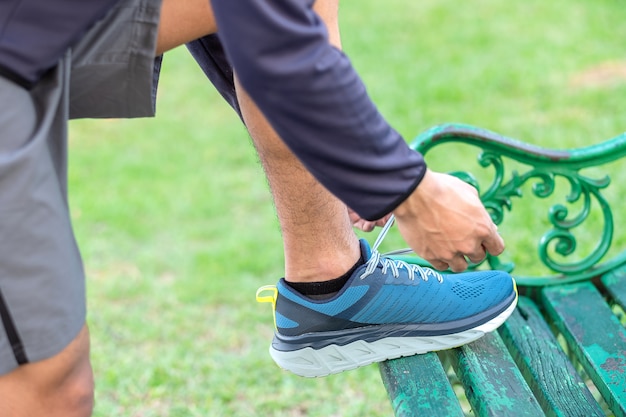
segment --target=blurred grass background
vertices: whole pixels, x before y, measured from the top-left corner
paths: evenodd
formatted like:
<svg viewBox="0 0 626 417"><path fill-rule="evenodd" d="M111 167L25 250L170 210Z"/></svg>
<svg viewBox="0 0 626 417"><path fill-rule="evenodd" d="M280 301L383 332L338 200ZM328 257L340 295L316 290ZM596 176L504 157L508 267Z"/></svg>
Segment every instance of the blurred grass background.
<svg viewBox="0 0 626 417"><path fill-rule="evenodd" d="M71 123L70 186L72 214L88 277L88 302L96 385L96 417L208 416L374 416L392 415L376 366L319 379L303 379L281 372L266 353L272 332L271 307L254 302L256 287L277 281L283 268L281 239L266 182L250 141L237 117L213 89L184 48L167 53L160 86L156 120L75 121ZM432 125L447 122L468 123L546 147L567 148L601 142L626 130L626 60L623 43L626 38L622 2L569 0L511 2L484 0L469 2L426 0L418 2L361 0L341 2L343 45L384 116L409 140ZM530 237L537 226L528 226L534 216L527 211L502 230L509 247ZM430 167L443 171L456 170L465 150L453 150L427 157ZM626 180L622 162L613 168L617 183ZM533 204L516 210L534 210Z"/></svg>

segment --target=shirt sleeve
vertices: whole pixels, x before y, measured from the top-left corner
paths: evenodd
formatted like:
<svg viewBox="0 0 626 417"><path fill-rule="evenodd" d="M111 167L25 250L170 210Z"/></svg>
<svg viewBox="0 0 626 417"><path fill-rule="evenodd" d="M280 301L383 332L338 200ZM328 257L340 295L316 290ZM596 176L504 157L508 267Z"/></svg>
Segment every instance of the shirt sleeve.
<svg viewBox="0 0 626 417"><path fill-rule="evenodd" d="M375 220L394 210L417 186L425 173L426 167L422 156L409 148L404 139L387 123L369 97L363 84L346 55L330 44L325 26L312 9L313 2L309 0L211 0L219 30L219 35L227 54L243 86L284 142L323 185L365 219Z"/></svg>

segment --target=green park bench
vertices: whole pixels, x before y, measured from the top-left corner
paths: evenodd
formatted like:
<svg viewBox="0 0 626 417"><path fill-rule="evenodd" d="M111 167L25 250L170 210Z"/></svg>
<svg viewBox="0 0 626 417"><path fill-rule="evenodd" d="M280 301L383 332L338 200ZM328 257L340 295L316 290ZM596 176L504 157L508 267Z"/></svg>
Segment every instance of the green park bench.
<svg viewBox="0 0 626 417"><path fill-rule="evenodd" d="M544 230L539 232L534 243L509 245L500 257L489 256L478 269L499 269L509 271L516 279L520 295L518 308L499 330L465 346L443 352L393 359L380 364L380 372L396 416L581 416L626 416L626 261L625 240L614 232L624 230L625 223L619 217L626 217L626 187L610 181L610 168L617 172L626 169L626 134L592 146L568 150L551 150L504 137L489 131L462 125L441 125L421 134L412 145L425 155L450 149L468 148L462 155L477 155L472 170L451 173L477 187L485 206L501 231L514 214L527 217L520 224L538 223ZM421 263L418 258L398 256L410 262ZM548 204L543 212L537 207Z"/></svg>

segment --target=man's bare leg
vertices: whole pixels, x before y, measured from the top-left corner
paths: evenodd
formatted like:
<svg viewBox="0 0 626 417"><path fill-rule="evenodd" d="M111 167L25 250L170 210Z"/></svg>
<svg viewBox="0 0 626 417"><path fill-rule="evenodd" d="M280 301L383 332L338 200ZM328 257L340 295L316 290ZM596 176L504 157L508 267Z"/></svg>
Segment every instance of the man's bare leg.
<svg viewBox="0 0 626 417"><path fill-rule="evenodd" d="M285 276L288 281L297 282L324 281L339 277L347 271L356 263L360 256L359 244L345 205L325 189L306 169L281 140L239 84L236 82L238 98L246 125L259 155L271 188L282 232L285 258ZM338 0L318 0L315 4L315 9L327 25L331 43L340 48L340 39L337 18Z"/></svg>
<svg viewBox="0 0 626 417"><path fill-rule="evenodd" d="M239 89L238 96L243 115L250 134L255 144L271 188L283 238L285 262L285 277L288 281L297 282L323 281L339 277L351 268L359 258L360 253L358 240L352 229L346 206L318 183L284 144L251 102L248 96Z"/></svg>
<svg viewBox="0 0 626 417"><path fill-rule="evenodd" d="M279 138L244 92L237 85L239 101L246 124L262 163L271 189L282 233L285 259L285 277L288 281L297 282L323 281L339 277L351 268L359 258L360 252L358 240L352 229L346 206L326 190L304 167Z"/></svg>

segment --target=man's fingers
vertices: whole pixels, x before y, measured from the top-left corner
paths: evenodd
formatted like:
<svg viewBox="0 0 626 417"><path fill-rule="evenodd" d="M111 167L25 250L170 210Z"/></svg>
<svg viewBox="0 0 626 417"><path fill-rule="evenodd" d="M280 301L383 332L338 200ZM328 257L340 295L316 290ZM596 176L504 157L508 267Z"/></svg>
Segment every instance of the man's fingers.
<svg viewBox="0 0 626 417"><path fill-rule="evenodd" d="M382 218L374 221L370 221L363 219L355 212L352 209L348 208L349 217L351 222L353 226L365 232L371 232L376 227L383 227L387 222L391 216L391 213Z"/></svg>
<svg viewBox="0 0 626 417"><path fill-rule="evenodd" d="M505 246L503 238L497 233L497 227L495 230L488 238L483 241L483 246L486 252L490 253L492 255L496 256L500 254L504 251Z"/></svg>
<svg viewBox="0 0 626 417"><path fill-rule="evenodd" d="M471 254L468 254L467 257L472 263L477 264L481 262L485 259L486 255L486 251L485 247L481 245L481 246L478 250Z"/></svg>
<svg viewBox="0 0 626 417"><path fill-rule="evenodd" d="M454 272L462 272L466 270L468 266L468 264L464 256L459 255L449 262L449 268Z"/></svg>
<svg viewBox="0 0 626 417"><path fill-rule="evenodd" d="M364 232L370 232L374 229L375 225L375 223L366 221L364 220L360 220L353 225Z"/></svg>
<svg viewBox="0 0 626 417"><path fill-rule="evenodd" d="M449 267L448 263L442 261L436 260L429 261L431 260L427 261L430 263L433 268L441 271L445 271L449 269Z"/></svg>

